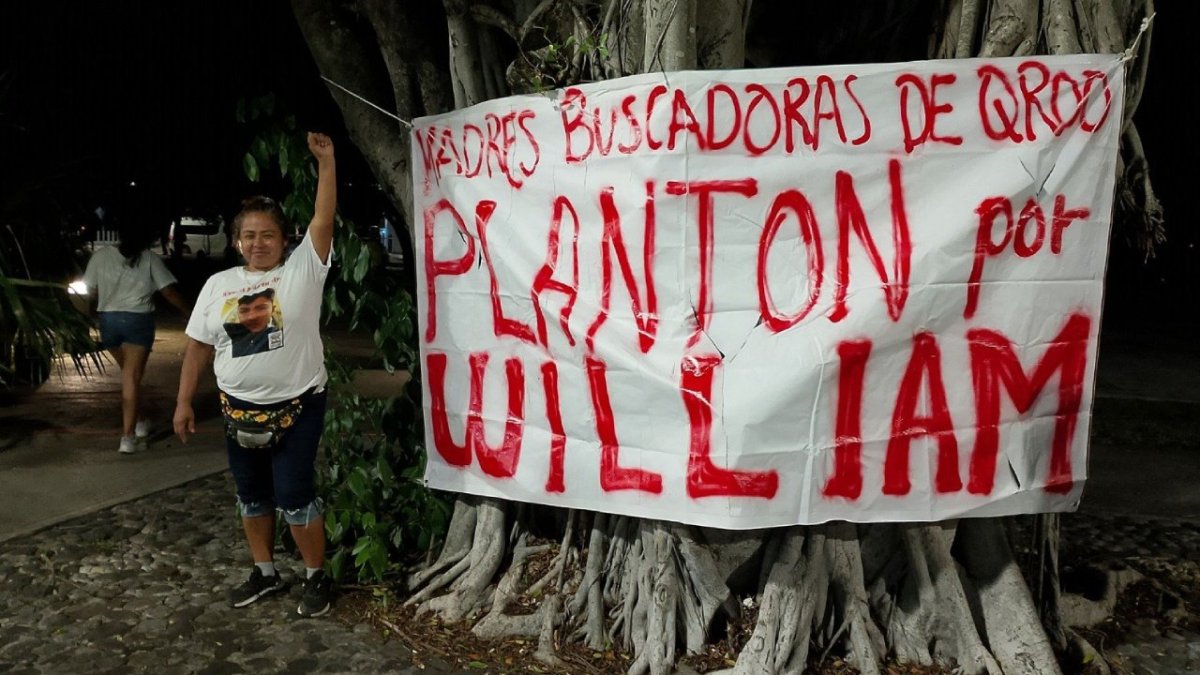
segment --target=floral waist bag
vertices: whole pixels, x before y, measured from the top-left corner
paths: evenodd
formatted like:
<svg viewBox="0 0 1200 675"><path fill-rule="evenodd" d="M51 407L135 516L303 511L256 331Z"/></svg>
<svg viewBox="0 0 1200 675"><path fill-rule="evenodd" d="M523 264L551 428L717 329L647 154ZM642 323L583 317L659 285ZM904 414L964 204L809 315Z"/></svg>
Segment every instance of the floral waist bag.
<svg viewBox="0 0 1200 675"><path fill-rule="evenodd" d="M220 403L225 422L226 435L244 448L261 448L275 446L297 420L303 410L302 397L297 397L281 403L252 408L237 407L227 394L220 392Z"/></svg>

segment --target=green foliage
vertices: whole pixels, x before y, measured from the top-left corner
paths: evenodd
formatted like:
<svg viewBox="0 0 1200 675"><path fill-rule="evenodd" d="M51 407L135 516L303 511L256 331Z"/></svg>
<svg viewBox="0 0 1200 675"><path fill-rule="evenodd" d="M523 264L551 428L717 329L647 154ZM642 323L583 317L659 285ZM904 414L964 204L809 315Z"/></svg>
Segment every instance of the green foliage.
<svg viewBox="0 0 1200 675"><path fill-rule="evenodd" d="M73 305L64 284L31 278L32 269L26 269L24 250L11 228L5 228L15 245L10 248L0 244L0 385L18 381L38 383L46 378L51 362L69 358L78 372L86 372L89 366L102 367L96 343L92 336L93 320ZM48 243L44 248L36 246L30 255L64 254Z"/></svg>
<svg viewBox="0 0 1200 675"><path fill-rule="evenodd" d="M571 31L560 43L551 37L557 31L551 30L539 30L540 42L533 40L538 46L531 48L522 47L509 75L509 82L515 92L541 92L603 78L605 64L611 57L609 46L613 38L607 33L580 33L575 30L577 24L572 20L566 20L564 24L572 26Z"/></svg>
<svg viewBox="0 0 1200 675"><path fill-rule="evenodd" d="M413 440L421 433L421 411L414 391L420 387L410 382L404 396L387 399L371 399L358 396L351 389L352 370L334 361L330 373L331 407L326 419L325 447L329 462L322 482L326 500L326 524L331 545L330 572L336 578L343 578L353 570L359 581L380 581L388 577L406 555L429 550L443 533L449 521L449 502L423 485L424 449Z"/></svg>
<svg viewBox="0 0 1200 675"><path fill-rule="evenodd" d="M417 352L415 303L398 278L384 268L385 255L378 240L360 238L355 224L339 217L334 236L334 266L326 287L323 307L326 322L336 319L348 322L351 330L372 334L377 357L388 371L407 370L413 377L400 396L384 399L363 398L353 391L354 368L327 349L330 396L323 441L326 460L320 468L321 494L325 501L330 573L337 579L354 577L363 582L380 582L398 570L405 557L431 549L448 524L449 502L423 486L424 437ZM240 102L237 119L251 127L255 134L241 162L250 181L281 178L287 191L280 203L289 221L304 225L311 220L316 187L316 173L303 132L292 117L280 114L272 96Z"/></svg>
<svg viewBox="0 0 1200 675"><path fill-rule="evenodd" d="M69 300L65 286L49 282L10 278L0 268L0 384L13 380L39 382L47 377L49 363L69 357L77 371L85 372L90 364L101 368L96 344L91 335L93 324L89 317L76 309Z"/></svg>

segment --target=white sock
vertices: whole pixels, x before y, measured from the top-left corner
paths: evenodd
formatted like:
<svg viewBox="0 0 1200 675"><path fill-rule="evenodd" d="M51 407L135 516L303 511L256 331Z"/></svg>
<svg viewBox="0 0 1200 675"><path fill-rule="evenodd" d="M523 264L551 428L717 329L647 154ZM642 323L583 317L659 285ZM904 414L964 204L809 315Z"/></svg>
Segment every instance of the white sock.
<svg viewBox="0 0 1200 675"><path fill-rule="evenodd" d="M319 571L324 570L321 567L313 568L306 567L306 579L311 578Z"/></svg>
<svg viewBox="0 0 1200 675"><path fill-rule="evenodd" d="M264 576L273 576L277 574L273 561L266 562L256 562L255 566L261 571Z"/></svg>

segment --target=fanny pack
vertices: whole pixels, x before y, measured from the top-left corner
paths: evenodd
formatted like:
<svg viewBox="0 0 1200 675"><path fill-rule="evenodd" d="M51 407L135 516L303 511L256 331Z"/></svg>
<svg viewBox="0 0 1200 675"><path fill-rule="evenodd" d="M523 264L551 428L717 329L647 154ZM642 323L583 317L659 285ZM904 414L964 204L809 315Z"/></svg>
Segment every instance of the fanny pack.
<svg viewBox="0 0 1200 675"><path fill-rule="evenodd" d="M297 420L303 408L301 397L297 397L285 402L260 408L248 408L236 407L225 393L221 391L220 396L221 409L225 419L226 434L243 448L262 448L276 445Z"/></svg>

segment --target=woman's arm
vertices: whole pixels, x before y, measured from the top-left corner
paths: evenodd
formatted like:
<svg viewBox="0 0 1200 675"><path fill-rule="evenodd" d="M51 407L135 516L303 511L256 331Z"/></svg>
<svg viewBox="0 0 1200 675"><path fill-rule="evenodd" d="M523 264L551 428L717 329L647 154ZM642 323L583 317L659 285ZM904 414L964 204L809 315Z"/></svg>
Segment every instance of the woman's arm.
<svg viewBox="0 0 1200 675"><path fill-rule="evenodd" d="M328 263L332 242L337 197L336 192L336 174L333 142L327 135L309 132L307 136L309 148L318 162L318 179L313 218L309 226L308 235L315 250L322 263Z"/></svg>
<svg viewBox="0 0 1200 675"><path fill-rule="evenodd" d="M177 309L185 318L189 316L191 312L191 308L178 290L176 285L172 284L163 288L159 291L168 302Z"/></svg>
<svg viewBox="0 0 1200 675"><path fill-rule="evenodd" d="M182 442L186 443L189 435L195 433L195 417L192 405L193 398L197 390L200 376L203 370L212 359L215 347L188 337L188 339L181 370L177 404L173 420L174 430Z"/></svg>

